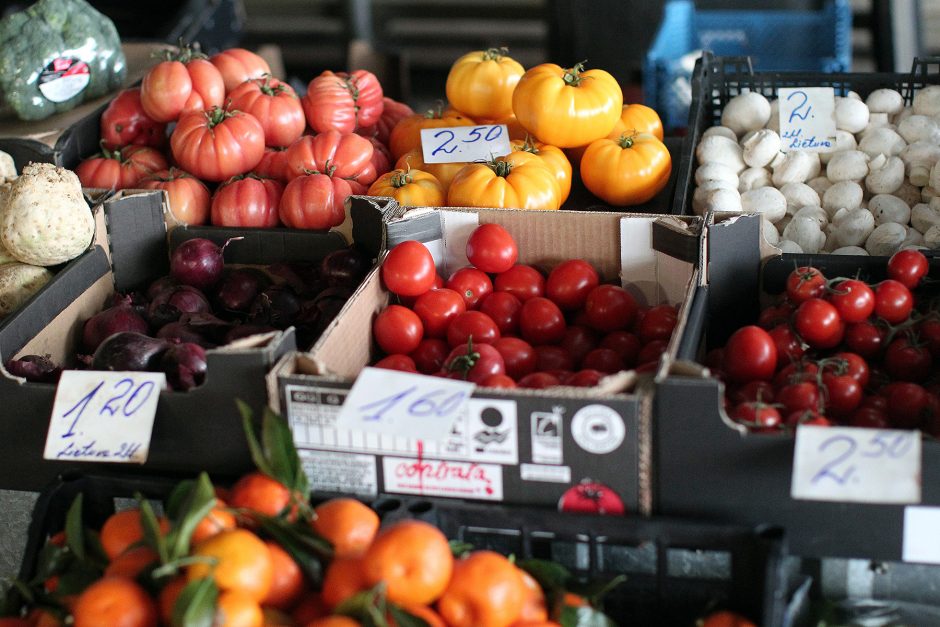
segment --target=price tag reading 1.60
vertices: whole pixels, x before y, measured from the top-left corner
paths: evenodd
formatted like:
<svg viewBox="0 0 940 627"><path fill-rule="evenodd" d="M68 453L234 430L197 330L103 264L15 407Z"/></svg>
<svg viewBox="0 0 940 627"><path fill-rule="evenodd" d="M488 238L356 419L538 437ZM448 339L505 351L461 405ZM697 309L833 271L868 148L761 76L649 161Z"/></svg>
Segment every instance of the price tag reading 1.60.
<svg viewBox="0 0 940 627"><path fill-rule="evenodd" d="M421 129L421 139L424 163L444 163L486 161L495 157L508 155L511 151L508 131L504 124Z"/></svg>
<svg viewBox="0 0 940 627"><path fill-rule="evenodd" d="M77 371L67 369L62 374L56 393L44 451L44 459L75 461L144 463L148 456L152 427L160 393L166 382L164 373L139 372Z"/></svg>
<svg viewBox="0 0 940 627"><path fill-rule="evenodd" d="M921 501L921 440L919 431L834 427L800 426L797 431L794 455L791 494L792 498L826 501L897 504L915 504Z"/></svg>
<svg viewBox="0 0 940 627"><path fill-rule="evenodd" d="M443 440L450 432L456 419L464 412L475 387L474 383L376 368L364 368L349 392L335 423L338 429L348 429L430 440Z"/></svg>

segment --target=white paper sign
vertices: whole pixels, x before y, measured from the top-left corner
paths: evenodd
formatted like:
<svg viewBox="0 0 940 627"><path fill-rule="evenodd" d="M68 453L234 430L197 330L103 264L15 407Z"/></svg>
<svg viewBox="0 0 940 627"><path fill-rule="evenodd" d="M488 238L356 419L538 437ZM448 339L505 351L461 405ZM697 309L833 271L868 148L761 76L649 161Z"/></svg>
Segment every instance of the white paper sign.
<svg viewBox="0 0 940 627"><path fill-rule="evenodd" d="M351 429L396 435L427 440L443 440L448 436L455 422L467 409L467 403L476 385L471 382L416 374L379 368L364 368L351 389L336 419L336 429Z"/></svg>
<svg viewBox="0 0 940 627"><path fill-rule="evenodd" d="M940 535L938 531L940 527L940 507L906 507L904 515L903 543L902 556L903 561L936 564L940 564Z"/></svg>
<svg viewBox="0 0 940 627"><path fill-rule="evenodd" d="M144 463L148 456L152 428L160 392L167 385L164 373L65 370L62 374L56 393L44 451L44 459L72 461Z"/></svg>
<svg viewBox="0 0 940 627"><path fill-rule="evenodd" d="M919 431L835 427L801 426L797 429L790 496L796 499L828 501L895 504L915 504L921 501L921 439Z"/></svg>
<svg viewBox="0 0 940 627"><path fill-rule="evenodd" d="M835 143L836 125L834 113L834 91L832 87L801 87L799 88L782 88L778 89L781 150L785 152L792 150L803 150L813 152L829 152L833 150Z"/></svg>
<svg viewBox="0 0 940 627"><path fill-rule="evenodd" d="M444 163L486 161L495 157L504 156L511 152L508 130L505 124L485 125L421 129L421 139L424 163Z"/></svg>

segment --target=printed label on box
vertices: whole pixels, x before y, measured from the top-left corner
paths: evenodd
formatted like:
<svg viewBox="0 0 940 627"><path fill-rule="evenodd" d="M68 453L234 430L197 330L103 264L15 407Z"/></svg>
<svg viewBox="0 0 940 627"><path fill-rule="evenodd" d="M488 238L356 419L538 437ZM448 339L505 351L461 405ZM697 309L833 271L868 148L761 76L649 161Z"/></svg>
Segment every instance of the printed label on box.
<svg viewBox="0 0 940 627"><path fill-rule="evenodd" d="M532 461L538 464L563 464L563 407L554 407L552 412L533 412L530 419Z"/></svg>
<svg viewBox="0 0 940 627"><path fill-rule="evenodd" d="M304 471L309 480L311 491L344 492L362 495L375 496L378 492L377 465L375 456L369 455L305 450L298 450Z"/></svg>
<svg viewBox="0 0 940 627"><path fill-rule="evenodd" d="M567 484L571 483L571 470L569 466L542 465L524 463L520 465L520 475L523 480L530 481L537 481Z"/></svg>
<svg viewBox="0 0 940 627"><path fill-rule="evenodd" d="M592 404L579 409L573 416L571 424L572 434L575 441L579 446L590 453L605 454L612 452L618 448L625 439L625 422L619 413L608 406L597 404Z"/></svg>
<svg viewBox="0 0 940 627"><path fill-rule="evenodd" d="M386 491L398 493L432 496L500 501L503 499L502 466L467 462L415 458L384 457L383 464L384 487Z"/></svg>
<svg viewBox="0 0 940 627"><path fill-rule="evenodd" d="M466 430L459 436L453 432L450 441L454 443L454 448L462 453L461 458L475 461L508 464L516 464L518 460L518 436L516 406L514 401L491 399L470 399L465 423L457 423L457 428Z"/></svg>

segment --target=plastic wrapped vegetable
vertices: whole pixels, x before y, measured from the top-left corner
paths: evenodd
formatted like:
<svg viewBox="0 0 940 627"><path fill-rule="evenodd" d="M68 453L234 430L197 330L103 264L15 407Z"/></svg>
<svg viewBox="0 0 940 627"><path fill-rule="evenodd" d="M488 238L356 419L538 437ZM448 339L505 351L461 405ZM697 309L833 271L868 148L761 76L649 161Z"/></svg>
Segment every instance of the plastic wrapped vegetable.
<svg viewBox="0 0 940 627"><path fill-rule="evenodd" d="M40 0L26 10L9 15L0 22L0 94L5 107L11 109L23 120L38 120L72 108L86 100L101 96L117 89L122 85L126 72L125 59L114 23L83 0Z"/></svg>

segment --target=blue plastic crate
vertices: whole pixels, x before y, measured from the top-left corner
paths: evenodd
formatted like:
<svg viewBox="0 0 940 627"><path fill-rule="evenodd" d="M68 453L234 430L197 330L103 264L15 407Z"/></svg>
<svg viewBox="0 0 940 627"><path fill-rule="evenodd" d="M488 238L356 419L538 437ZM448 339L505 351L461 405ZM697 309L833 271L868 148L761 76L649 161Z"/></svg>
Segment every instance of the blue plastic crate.
<svg viewBox="0 0 940 627"><path fill-rule="evenodd" d="M686 127L691 96L691 80L693 61L684 63L683 57L698 50L709 50L719 56L750 56L755 69L763 70L848 72L851 62L851 8L849 0L827 0L820 11L779 10L697 10L692 0L674 0L666 4L663 22L651 48L647 54L644 70L645 104L657 109L667 129Z"/></svg>

